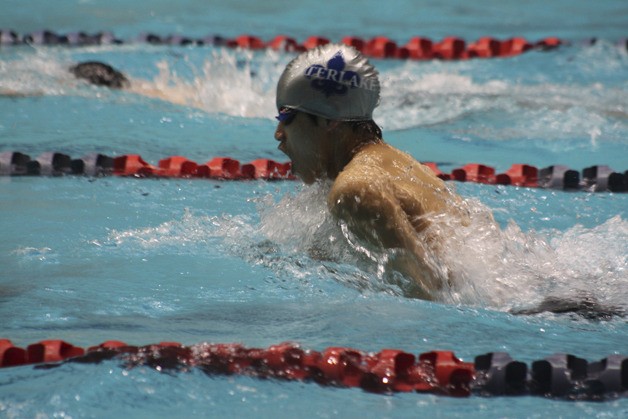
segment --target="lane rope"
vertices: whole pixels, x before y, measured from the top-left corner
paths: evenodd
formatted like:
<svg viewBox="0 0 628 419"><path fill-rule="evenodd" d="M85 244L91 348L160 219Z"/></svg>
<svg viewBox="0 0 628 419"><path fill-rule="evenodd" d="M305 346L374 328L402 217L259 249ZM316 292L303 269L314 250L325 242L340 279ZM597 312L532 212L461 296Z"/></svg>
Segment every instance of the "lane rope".
<svg viewBox="0 0 628 419"><path fill-rule="evenodd" d="M353 36L346 36L339 40L335 40L322 36L311 36L300 42L291 36L279 35L267 41L257 36L244 34L231 38L215 35L210 35L203 37L189 37L177 34L164 36L151 33L142 33L135 38L124 40L107 31L88 33L82 31L59 34L49 30L42 30L24 34L20 34L11 29L0 29L0 46L21 45L48 46L68 46L75 47L99 45L117 45L139 43L154 45L193 46L203 46L207 45L258 50L267 48L287 52L299 52L332 42L340 42L353 46L368 57L384 59L443 60L460 60L476 58L505 58L519 55L531 50L549 51L572 43L557 37L547 37L534 42L521 37L513 37L506 39L498 39L487 35L469 43L460 37L451 36L436 40L419 36L411 37L404 45L384 36L377 36L369 39ZM615 42L618 47L628 51L628 40L624 39ZM595 37L580 42L591 46L598 41Z"/></svg>
<svg viewBox="0 0 628 419"><path fill-rule="evenodd" d="M229 157L215 157L205 163L200 164L182 156L171 156L160 160L157 165L150 164L137 154L130 154L113 157L95 153L76 159L59 152L44 152L33 160L29 155L18 152L0 152L0 176L52 176L75 175L98 176L122 176L142 178L160 177L173 178L190 178L224 180L294 180L290 162L279 162L269 159L258 159L245 163ZM494 167L476 163L470 163L446 173L441 170L435 162L422 162L440 178L447 181L469 182L492 185L508 185L521 187L594 192L628 192L628 170L622 173L604 165L591 166L578 171L562 165L554 165L540 169L534 166L525 164L513 164L505 173L497 173Z"/></svg>
<svg viewBox="0 0 628 419"><path fill-rule="evenodd" d="M438 350L416 355L396 349L384 349L376 353L345 347L329 347L321 351L307 350L292 342L285 342L265 348L249 348L237 343L204 343L188 346L175 342L164 342L143 346L133 346L121 341L108 341L86 349L75 346L62 340L44 340L23 348L14 346L9 339L0 339L0 368L36 364L36 368L54 367L63 362L72 362L98 364L108 360L119 360L126 369L145 365L160 372L188 371L195 367L208 375L241 375L282 380L313 382L323 386L359 387L366 391L377 393L414 392L460 397L479 396L536 396L574 400L611 400L628 396L628 355L611 355L593 363L571 354L558 353L529 364L514 360L505 352L494 352L476 356L473 363L461 361L453 352Z"/></svg>

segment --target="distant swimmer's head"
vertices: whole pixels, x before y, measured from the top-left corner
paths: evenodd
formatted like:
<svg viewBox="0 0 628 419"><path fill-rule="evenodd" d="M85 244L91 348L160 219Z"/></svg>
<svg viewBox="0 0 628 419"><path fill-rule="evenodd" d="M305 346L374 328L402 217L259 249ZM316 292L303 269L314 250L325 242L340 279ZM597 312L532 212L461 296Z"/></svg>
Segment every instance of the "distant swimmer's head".
<svg viewBox="0 0 628 419"><path fill-rule="evenodd" d="M128 87L130 83L126 76L119 71L108 65L100 62L91 61L89 62L83 62L71 67L70 70L78 79L84 79L90 83L95 85L108 87L116 89L120 89Z"/></svg>
<svg viewBox="0 0 628 419"><path fill-rule="evenodd" d="M277 109L294 109L333 120L344 121L371 121L374 109L379 104L380 88L377 71L362 54L352 47L342 44L328 44L304 52L288 64L278 82L276 101Z"/></svg>

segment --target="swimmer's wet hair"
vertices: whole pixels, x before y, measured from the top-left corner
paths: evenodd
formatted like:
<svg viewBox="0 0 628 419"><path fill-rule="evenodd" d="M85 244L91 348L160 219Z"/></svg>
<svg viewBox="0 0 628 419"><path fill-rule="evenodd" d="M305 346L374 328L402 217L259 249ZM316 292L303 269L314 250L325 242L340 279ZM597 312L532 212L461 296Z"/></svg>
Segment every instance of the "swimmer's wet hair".
<svg viewBox="0 0 628 419"><path fill-rule="evenodd" d="M368 136L367 140L373 141L374 140L381 140L383 137L382 131L378 124L374 120L370 120L358 121L346 121L343 123L349 124L352 128L354 132L358 131ZM303 112L310 117L314 123L316 123L318 116L309 113Z"/></svg>
<svg viewBox="0 0 628 419"><path fill-rule="evenodd" d="M70 67L70 70L77 78L85 80L92 84L100 86L104 86L115 89L120 89L129 87L130 83L124 74L109 65L95 61L88 61Z"/></svg>
<svg viewBox="0 0 628 419"><path fill-rule="evenodd" d="M369 135L373 139L382 139L383 136L381 128L372 120L365 121L354 121L348 122L352 127L354 131L358 130Z"/></svg>

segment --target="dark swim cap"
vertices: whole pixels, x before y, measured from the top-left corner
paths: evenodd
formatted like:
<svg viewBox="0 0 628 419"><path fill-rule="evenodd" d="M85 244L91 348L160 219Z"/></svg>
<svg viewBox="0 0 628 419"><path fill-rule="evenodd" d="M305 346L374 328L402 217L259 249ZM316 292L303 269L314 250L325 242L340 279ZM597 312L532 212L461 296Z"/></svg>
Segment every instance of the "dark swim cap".
<svg viewBox="0 0 628 419"><path fill-rule="evenodd" d="M70 70L77 78L86 80L90 83L96 85L105 86L116 89L124 88L129 86L129 80L121 72L106 64L95 61L88 62L83 62L71 67Z"/></svg>
<svg viewBox="0 0 628 419"><path fill-rule="evenodd" d="M373 111L379 103L380 89L377 71L362 54L352 47L342 44L328 44L304 52L288 64L278 82L276 101L277 108L287 107L334 120L348 121L371 120Z"/></svg>

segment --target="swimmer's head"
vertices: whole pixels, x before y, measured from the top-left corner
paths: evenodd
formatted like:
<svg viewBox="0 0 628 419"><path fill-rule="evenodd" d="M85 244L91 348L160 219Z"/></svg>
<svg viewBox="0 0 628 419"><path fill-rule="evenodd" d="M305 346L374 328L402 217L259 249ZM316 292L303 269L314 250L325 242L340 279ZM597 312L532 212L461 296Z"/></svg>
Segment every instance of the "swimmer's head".
<svg viewBox="0 0 628 419"><path fill-rule="evenodd" d="M362 54L352 47L341 44L328 44L304 52L289 63L280 78L277 87L276 105L278 109L287 108L294 109L333 120L346 121L367 121L372 120L373 111L379 103L380 88L377 71Z"/></svg>
<svg viewBox="0 0 628 419"><path fill-rule="evenodd" d="M77 78L84 79L90 83L95 85L108 87L116 89L120 89L128 87L130 83L128 79L122 73L110 66L100 62L92 61L90 62L83 62L71 67L70 70Z"/></svg>

